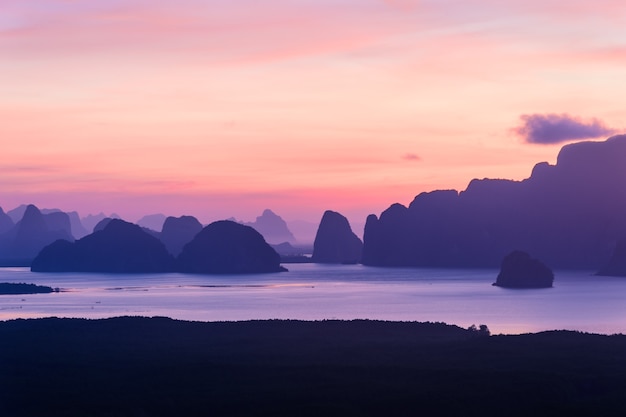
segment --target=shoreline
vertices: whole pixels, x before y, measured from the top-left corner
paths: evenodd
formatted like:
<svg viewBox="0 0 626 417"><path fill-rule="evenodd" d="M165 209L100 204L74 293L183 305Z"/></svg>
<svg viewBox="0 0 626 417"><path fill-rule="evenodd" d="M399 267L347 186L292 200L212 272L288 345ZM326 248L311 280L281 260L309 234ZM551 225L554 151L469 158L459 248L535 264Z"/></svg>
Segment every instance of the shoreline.
<svg viewBox="0 0 626 417"><path fill-rule="evenodd" d="M220 320L203 320L183 319L166 316L154 315L155 316L143 315L124 314L107 317L80 317L56 315L37 317L20 317L4 319L0 319L0 326L5 323L19 321L38 321L53 320L94 322L111 320L124 319L167 320L174 322L201 324L226 324L249 323L281 322L288 323L309 323L318 324L330 322L342 322L346 323L359 322L383 324L412 324L435 325L443 325L457 328L467 331L471 330L457 324L440 321L398 320L394 320L363 318L351 318L347 319L341 318L303 319L297 318L275 318ZM562 332L596 336L626 336L626 333L608 333L562 328L555 328L543 330L514 333L507 333L503 332L495 333L490 333L489 336L523 336L557 332ZM483 323L476 323L469 327L475 327L478 331L478 326L485 325L489 331L488 325ZM64 292L63 288L53 292Z"/></svg>
<svg viewBox="0 0 626 417"><path fill-rule="evenodd" d="M624 415L626 411L626 335L610 336L568 331L554 331L517 335L487 335L443 323L397 322L361 320L341 321L264 320L233 322L192 322L159 317L120 317L108 319L19 319L0 322L0 414L19 417L40 415L55 416L280 415L434 415L482 415Z"/></svg>

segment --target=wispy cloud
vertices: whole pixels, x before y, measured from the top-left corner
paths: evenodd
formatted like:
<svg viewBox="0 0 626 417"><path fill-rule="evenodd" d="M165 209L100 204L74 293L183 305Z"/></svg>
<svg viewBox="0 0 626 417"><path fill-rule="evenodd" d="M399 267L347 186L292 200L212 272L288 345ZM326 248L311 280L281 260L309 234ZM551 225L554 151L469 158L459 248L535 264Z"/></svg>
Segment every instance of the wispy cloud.
<svg viewBox="0 0 626 417"><path fill-rule="evenodd" d="M608 127L600 120L596 118L585 120L579 117L572 116L567 114L533 114L519 116L522 122L521 126L514 128L513 131L528 143L539 144L553 144L575 140L601 137L615 133L615 129Z"/></svg>
<svg viewBox="0 0 626 417"><path fill-rule="evenodd" d="M411 25L401 17L414 0L396 0L389 2L397 7L389 8L381 0L369 0L361 4L346 2L339 5L330 1L296 2L285 0L270 0L261 3L249 0L232 2L188 0L157 2L139 0L77 3L37 1L33 4L8 0L10 6L6 17L0 20L0 41L5 39L6 50L0 42L0 52L16 54L48 54L55 56L110 51L137 52L160 55L173 53L209 55L212 61L236 61L265 58L271 60L357 49L376 43L387 36L413 30Z"/></svg>
<svg viewBox="0 0 626 417"><path fill-rule="evenodd" d="M413 161L418 162L422 160L422 158L418 155L414 153L407 153L401 157L405 160L409 161Z"/></svg>
<svg viewBox="0 0 626 417"><path fill-rule="evenodd" d="M26 165L4 165L0 166L0 174L5 175L22 175L39 174L43 175L48 174L59 171L59 168L47 165Z"/></svg>

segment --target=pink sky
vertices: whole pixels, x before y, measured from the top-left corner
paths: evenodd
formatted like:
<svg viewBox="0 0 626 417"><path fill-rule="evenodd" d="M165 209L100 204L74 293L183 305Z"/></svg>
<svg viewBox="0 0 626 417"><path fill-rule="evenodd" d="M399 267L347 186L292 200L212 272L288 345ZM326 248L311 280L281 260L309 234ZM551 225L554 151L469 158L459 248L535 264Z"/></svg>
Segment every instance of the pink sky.
<svg viewBox="0 0 626 417"><path fill-rule="evenodd" d="M155 211L171 215L191 214L206 222L231 216L250 221L268 207L288 220L303 219L318 221L325 209L338 210L361 224L368 213L379 213L394 202L409 203L417 193L443 188L463 189L473 177L526 178L536 162L554 162L561 144L529 144L514 133L524 114L567 114L587 121L595 118L617 132L626 128L626 111L623 104L626 81L626 5L623 1L491 0L263 0L180 0L176 1L120 0L4 0L0 6L0 205L6 211L24 202L86 213L116 212L131 221Z"/></svg>

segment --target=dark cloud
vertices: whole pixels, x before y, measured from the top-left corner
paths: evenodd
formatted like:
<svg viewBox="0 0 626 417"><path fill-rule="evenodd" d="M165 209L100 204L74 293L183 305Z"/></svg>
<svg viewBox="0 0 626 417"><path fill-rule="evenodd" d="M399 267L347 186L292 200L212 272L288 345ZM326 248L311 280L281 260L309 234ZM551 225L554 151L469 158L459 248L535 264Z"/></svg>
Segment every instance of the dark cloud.
<svg viewBox="0 0 626 417"><path fill-rule="evenodd" d="M421 157L419 155L412 153L408 153L403 156L403 159L411 161L421 161Z"/></svg>
<svg viewBox="0 0 626 417"><path fill-rule="evenodd" d="M607 127L601 120L594 118L587 120L565 114L538 114L524 115L520 116L522 125L512 130L524 139L527 143L540 144L554 144L572 140L595 138L609 135L615 133L615 129Z"/></svg>

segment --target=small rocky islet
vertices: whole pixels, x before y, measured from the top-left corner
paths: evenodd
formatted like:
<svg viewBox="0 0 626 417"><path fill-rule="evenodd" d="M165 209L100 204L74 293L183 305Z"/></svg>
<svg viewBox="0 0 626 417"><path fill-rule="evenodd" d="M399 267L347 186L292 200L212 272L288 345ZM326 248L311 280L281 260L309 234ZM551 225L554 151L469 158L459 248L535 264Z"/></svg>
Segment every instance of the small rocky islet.
<svg viewBox="0 0 626 417"><path fill-rule="evenodd" d="M554 275L553 271L541 261L533 258L526 252L517 250L512 252L504 257L496 282L492 285L507 288L549 288L553 287Z"/></svg>

